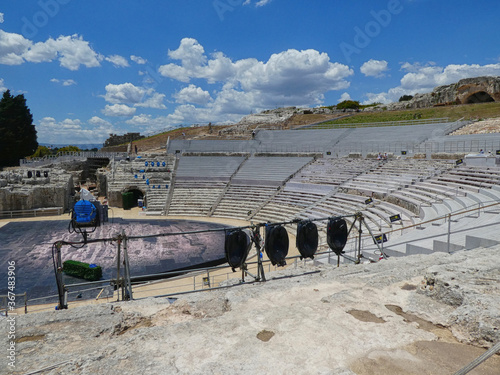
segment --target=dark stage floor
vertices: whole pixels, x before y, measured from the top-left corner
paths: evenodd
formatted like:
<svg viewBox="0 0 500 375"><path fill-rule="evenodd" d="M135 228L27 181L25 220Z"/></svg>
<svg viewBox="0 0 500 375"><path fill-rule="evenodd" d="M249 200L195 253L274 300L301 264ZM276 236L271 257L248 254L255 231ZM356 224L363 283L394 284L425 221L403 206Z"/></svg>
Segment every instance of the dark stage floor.
<svg viewBox="0 0 500 375"><path fill-rule="evenodd" d="M82 235L68 232L68 221L39 221L35 222L12 222L0 228L0 294L7 294L8 261L16 261L16 296L26 291L29 299L57 294L51 251L52 244L57 241L82 241ZM191 266L219 261L224 262L224 231L133 240L128 241L128 249L131 272L131 276L136 276L170 271ZM89 239L110 238L124 230L127 236L131 236L175 232L194 231L228 227L221 224L178 220L134 220L114 219L112 223L106 223L95 232L89 235ZM100 265L103 269L103 279L109 279L116 276L116 265L117 243L103 243L89 244L79 250L66 245L61 248L63 262L70 259ZM84 281L65 276L65 284ZM83 298L91 298L95 293L86 293Z"/></svg>

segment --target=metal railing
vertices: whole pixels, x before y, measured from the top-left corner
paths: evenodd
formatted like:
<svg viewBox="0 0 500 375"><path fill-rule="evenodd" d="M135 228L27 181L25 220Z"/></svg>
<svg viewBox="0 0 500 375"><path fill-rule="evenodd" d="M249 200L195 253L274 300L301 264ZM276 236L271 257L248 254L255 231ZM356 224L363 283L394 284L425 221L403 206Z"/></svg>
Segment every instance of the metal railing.
<svg viewBox="0 0 500 375"><path fill-rule="evenodd" d="M218 289L241 284L246 276L252 276L252 272L256 272L258 261L247 262L247 270L241 272L240 282L232 283L225 283L230 279L234 279L235 273L225 271L230 267L226 264L219 266L194 269L179 276L179 271L173 271L156 274L131 277L131 283L130 287L134 286L134 299L140 299L148 297L172 297L183 294ZM414 224L386 231L376 230L376 236L386 235L389 239L391 234L405 233L416 228L421 228L426 225L438 222L444 223L448 222L447 230L441 234L448 236L448 249L451 239L451 226L452 218L458 218L463 217L467 214L476 212L478 219L481 213L492 207L500 207L500 202L492 200L493 203L479 202L464 209L455 211L448 214ZM119 281L112 279L65 285L72 290L68 294L72 295L88 291L95 290L97 295L94 299L119 300L119 288L123 286L125 282L123 276ZM343 257L343 263L359 263L357 255L363 251L371 249L375 252L373 258L366 258L371 261L377 261L379 256L383 255L373 246L373 237L365 232L360 235L354 226L354 233L349 238L344 249L345 253ZM327 264L339 264L340 258L328 248L327 241L321 238L314 260L306 259L299 261L300 255L285 258L289 262L293 262L287 267L298 267L299 262L316 265L322 264L321 260L327 260ZM53 303L57 302L58 295L53 295L37 298L28 299L25 292L25 314L30 306L31 311L42 311L55 309ZM270 260L261 260L268 272L279 270L277 266L272 266ZM117 291L111 296L101 297L102 289L112 287ZM146 282L136 280L154 276L157 280ZM78 301L68 301L68 304L78 303ZM88 287L84 289L72 289L80 287Z"/></svg>
<svg viewBox="0 0 500 375"><path fill-rule="evenodd" d="M18 308L16 302L18 298L23 297L24 301L24 311L26 315L27 313L27 309L28 303L27 294L25 291L23 294L1 295L0 296L0 314L5 314L5 316L8 316L9 312L13 312L14 310ZM13 306L8 304L13 302L16 307L11 307Z"/></svg>
<svg viewBox="0 0 500 375"><path fill-rule="evenodd" d="M64 214L64 209L61 207L55 207L53 208L42 208L34 209L20 210L4 211L0 211L0 219L7 218L33 217L46 216L56 216Z"/></svg>
<svg viewBox="0 0 500 375"><path fill-rule="evenodd" d="M446 127L443 134L448 135L453 132L457 130L466 125L473 123L475 121L464 121L464 119L463 117L458 120L446 126Z"/></svg>
<svg viewBox="0 0 500 375"><path fill-rule="evenodd" d="M103 152L71 151L64 152L59 152L55 155L47 155L43 157L39 158L40 157L20 159L20 166L41 166L53 163L62 161L79 160L84 160L88 158L123 158L127 156L127 152Z"/></svg>
<svg viewBox="0 0 500 375"><path fill-rule="evenodd" d="M449 117L445 117L443 118L425 119L403 120L395 121L379 122L357 123L335 123L335 119L330 121L309 127L303 129L311 130L312 129L321 129L344 128L350 128L373 127L398 126L419 125L423 125L441 123L449 123Z"/></svg>
<svg viewBox="0 0 500 375"><path fill-rule="evenodd" d="M468 141L447 141L441 142L427 141L419 145L414 148L414 152L417 153L431 154L432 153L462 153L479 152L480 149L487 150L495 150L499 149L500 145L500 141L474 140Z"/></svg>

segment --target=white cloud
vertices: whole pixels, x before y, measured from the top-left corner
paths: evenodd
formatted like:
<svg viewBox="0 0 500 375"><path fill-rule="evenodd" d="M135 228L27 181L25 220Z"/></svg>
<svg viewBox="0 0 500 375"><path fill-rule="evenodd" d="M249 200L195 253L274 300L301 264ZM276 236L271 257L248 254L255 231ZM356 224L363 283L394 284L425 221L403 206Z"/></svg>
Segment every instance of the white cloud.
<svg viewBox="0 0 500 375"><path fill-rule="evenodd" d="M125 116L123 117L128 117L134 115L136 111L136 108L127 106L128 105L122 104L116 104L112 105L106 105L102 112L105 116L116 117Z"/></svg>
<svg viewBox="0 0 500 375"><path fill-rule="evenodd" d="M148 90L148 93L152 93L150 97L146 98L143 102L137 103L134 105L137 107L141 107L157 109L165 109L167 108L163 103L165 96L166 95L155 92L152 92L152 90Z"/></svg>
<svg viewBox="0 0 500 375"><path fill-rule="evenodd" d="M4 79L0 79L0 93L2 93L6 91L7 89L7 87L5 87Z"/></svg>
<svg viewBox="0 0 500 375"><path fill-rule="evenodd" d="M500 63L484 65L474 64L469 65L465 64L460 65L454 64L450 64L444 68L433 65L429 65L423 66L419 64L414 64L404 63L402 69L409 71L401 80L401 86L406 89L419 89L425 91L430 91L436 86L447 85L458 81L461 79L482 76L500 76Z"/></svg>
<svg viewBox="0 0 500 375"><path fill-rule="evenodd" d="M101 122L95 121L96 116L89 120L87 124L78 119L68 119L58 122L52 117L45 117L36 125L37 135L40 142L49 143L87 144L96 143L102 143L113 132L113 128L111 124L103 120Z"/></svg>
<svg viewBox="0 0 500 375"><path fill-rule="evenodd" d="M363 73L365 76L370 77L381 78L385 76L384 72L388 71L388 62L384 60L375 60L371 59L363 64L360 69L361 73Z"/></svg>
<svg viewBox="0 0 500 375"><path fill-rule="evenodd" d="M133 105L140 102L148 90L136 86L131 83L124 83L122 84L109 84L105 87L106 93L103 98L108 102L114 104L122 103L126 104Z"/></svg>
<svg viewBox="0 0 500 375"><path fill-rule="evenodd" d="M89 119L88 123L94 126L104 127L108 127L111 128L112 126L113 125L109 122L97 116L95 116L90 119Z"/></svg>
<svg viewBox="0 0 500 375"><path fill-rule="evenodd" d="M25 62L24 61L23 54L27 52L33 43L19 34L10 33L0 30L0 64L11 65L19 65Z"/></svg>
<svg viewBox="0 0 500 375"><path fill-rule="evenodd" d="M411 95L430 92L437 86L448 85L457 82L462 79L483 76L500 76L500 63L487 65L471 64L472 65L465 64L459 65L451 64L443 68L432 63L424 64L417 63L413 64L407 62L402 64L401 70L407 72L402 78L399 86L390 89L386 92L378 93L369 93L365 94L369 99L364 103L370 103L374 101L385 103L394 102L398 100L400 96L407 94Z"/></svg>
<svg viewBox="0 0 500 375"><path fill-rule="evenodd" d="M266 5L272 1L273 0L259 0L256 4L257 7L260 7Z"/></svg>
<svg viewBox="0 0 500 375"><path fill-rule="evenodd" d="M77 35L67 36L60 36L56 39L50 38L44 42L33 43L33 42L16 33L10 33L0 30L0 64L11 65L20 65L27 61L33 63L50 62L57 59L62 67L72 70L78 70L81 65L88 67L99 67L102 56L97 53L90 47L89 42L85 41L82 37Z"/></svg>
<svg viewBox="0 0 500 375"><path fill-rule="evenodd" d="M348 88L350 84L347 78L355 73L346 65L330 61L329 55L312 49L300 51L293 49L274 54L265 62L250 58L233 61L221 52L217 52L206 57L203 47L194 39L187 38L182 40L178 49L169 52L169 57L180 61L161 66L158 71L162 76L188 83L192 79L205 80L208 85L215 84L219 85L210 93L206 89L193 84L188 85L173 95L177 103L181 104L169 116L153 117L136 116L128 122L138 125L148 123L159 128L184 123L227 123L236 122L244 115L278 106L294 105L298 106L317 105L323 102L325 93L332 90L340 90Z"/></svg>
<svg viewBox="0 0 500 375"><path fill-rule="evenodd" d="M159 71L161 75L183 82L188 82L192 79L204 79L210 84L222 82L226 90L230 89L234 91L221 91L217 95L235 94L235 90L243 94L252 93L251 97L253 109L287 105L316 105L321 103L324 98L324 93L333 90L346 89L351 84L345 79L355 73L348 66L330 61L328 54L309 49L300 51L293 49L272 55L267 62L259 61L255 59L243 59L235 62L220 52L212 54L209 60L204 52L204 48L194 39L186 38L181 41L179 48L174 51L169 51L169 57L180 61L180 65L171 63L160 67Z"/></svg>
<svg viewBox="0 0 500 375"><path fill-rule="evenodd" d="M3 23L4 21L4 13L1 13L0 11L0 23Z"/></svg>
<svg viewBox="0 0 500 375"><path fill-rule="evenodd" d="M126 121L127 124L139 126L146 126L150 124L153 120L152 116L151 115L141 114L139 115L137 115L130 119Z"/></svg>
<svg viewBox="0 0 500 375"><path fill-rule="evenodd" d="M206 105L212 99L208 91L206 91L192 84L188 85L190 86L184 88L174 95L176 102L181 103L192 103L202 105Z"/></svg>
<svg viewBox="0 0 500 375"><path fill-rule="evenodd" d="M169 116L163 116L153 117L150 115L145 114L141 114L137 115L126 121L125 120L126 124L130 125L136 128L140 128L142 132L155 133L167 130L173 127L174 123Z"/></svg>
<svg viewBox="0 0 500 375"><path fill-rule="evenodd" d="M349 93L345 92L341 95L341 96L339 100L338 101L339 103L344 101L351 100L351 97Z"/></svg>
<svg viewBox="0 0 500 375"><path fill-rule="evenodd" d="M407 91L400 87L396 87L388 90L388 92L376 93L369 93L365 94L368 99L361 104L381 103L385 104L398 101L398 100L402 95L409 94Z"/></svg>
<svg viewBox="0 0 500 375"><path fill-rule="evenodd" d="M105 60L112 63L115 67L128 67L130 66L126 58L123 57L118 55L113 55L106 57Z"/></svg>
<svg viewBox="0 0 500 375"><path fill-rule="evenodd" d="M142 114L134 117L125 123L136 126L147 127L150 131L157 132L162 131L178 124L191 124L196 123L200 124L215 123L234 123L240 120L243 116L253 111L257 112L267 108L256 106L259 101L257 93L239 91L229 87L224 87L215 99L208 102L205 107L197 107L191 103L182 104L175 108L174 112L166 116L153 117L149 115Z"/></svg>
<svg viewBox="0 0 500 375"><path fill-rule="evenodd" d="M273 0L260 0L255 3L256 8L257 7L259 7L264 6L270 3ZM248 5L252 4L252 1L250 0L244 0L246 1L242 4L244 5Z"/></svg>
<svg viewBox="0 0 500 375"><path fill-rule="evenodd" d="M63 85L64 86L69 86L76 85L77 83L77 82L71 79L63 80L61 80L54 78L50 80L50 81L54 83L59 83Z"/></svg>
<svg viewBox="0 0 500 375"><path fill-rule="evenodd" d="M238 121L243 116L239 114L224 112L228 110L235 109L230 107L236 101L230 100L231 105L228 106L222 101L216 104L212 103L208 106L203 108L197 107L191 104L183 104L178 106L170 115L154 117L150 115L144 114L137 115L125 122L130 125L147 129L150 132L160 132L181 124L206 124L210 122L215 123L233 123ZM243 113L249 114L249 107ZM237 112L241 109L236 108Z"/></svg>
<svg viewBox="0 0 500 375"><path fill-rule="evenodd" d="M59 60L61 66L70 70L78 70L82 64L88 68L100 66L100 62L104 58L97 53L90 47L89 42L85 41L82 37L76 34L71 36L61 36L56 39L49 38L46 42L40 42L32 45L30 49L24 53L22 57L27 61L36 63L43 62L49 62L55 59Z"/></svg>
<svg viewBox="0 0 500 375"><path fill-rule="evenodd" d="M166 95L155 92L152 88L148 89L141 87L139 87L127 82L122 84L109 84L105 87L106 93L103 97L108 102L114 104L124 104L131 106L159 109L166 109L166 106L162 103Z"/></svg>
<svg viewBox="0 0 500 375"><path fill-rule="evenodd" d="M167 55L172 59L177 60L181 60L182 66L188 68L194 68L200 66L206 62L206 58L203 46L200 45L196 39L190 38L183 38L178 49L173 51L169 50Z"/></svg>
<svg viewBox="0 0 500 375"><path fill-rule="evenodd" d="M132 56L131 54L130 59L137 64L142 65L146 64L147 62L147 60L141 57L133 55Z"/></svg>

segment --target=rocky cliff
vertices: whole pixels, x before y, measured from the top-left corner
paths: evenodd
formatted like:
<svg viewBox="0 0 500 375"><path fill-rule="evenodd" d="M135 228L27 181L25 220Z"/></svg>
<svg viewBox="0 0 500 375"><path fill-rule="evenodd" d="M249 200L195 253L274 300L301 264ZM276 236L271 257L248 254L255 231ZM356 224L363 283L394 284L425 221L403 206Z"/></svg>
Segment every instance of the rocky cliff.
<svg viewBox="0 0 500 375"><path fill-rule="evenodd" d="M463 79L456 83L448 85L436 87L431 93L421 94L417 94L409 101L388 104L379 106L379 109L385 107L389 110L393 110L422 108L442 105L459 104L468 104L488 102L496 102L500 101L500 77L477 77L471 78Z"/></svg>

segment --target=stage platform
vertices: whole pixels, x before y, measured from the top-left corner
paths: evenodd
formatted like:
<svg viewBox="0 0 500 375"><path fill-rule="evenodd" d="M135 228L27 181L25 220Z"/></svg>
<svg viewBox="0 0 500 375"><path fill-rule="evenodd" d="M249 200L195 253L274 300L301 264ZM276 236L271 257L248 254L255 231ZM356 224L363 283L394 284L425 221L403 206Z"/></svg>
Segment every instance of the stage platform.
<svg viewBox="0 0 500 375"><path fill-rule="evenodd" d="M0 295L7 294L7 270L9 261L16 261L16 295L20 295L26 291L29 299L57 294L56 283L51 252L52 244L58 241L83 241L80 234L67 232L69 221L65 220L41 221L11 222L0 228L0 269L5 271L0 273ZM170 271L198 265L224 263L224 231L132 240L127 242L132 277ZM229 227L223 224L195 221L175 220L114 219L112 223L106 223L89 236L89 240L101 238L112 238L123 231L128 236L135 236L164 233L196 231ZM88 244L78 249L64 245L61 250L63 262L70 259L100 265L103 270L103 280L116 277L117 242L111 242ZM64 275L65 285L85 281ZM83 298L94 298L100 290L84 293ZM112 293L111 287L103 294Z"/></svg>

